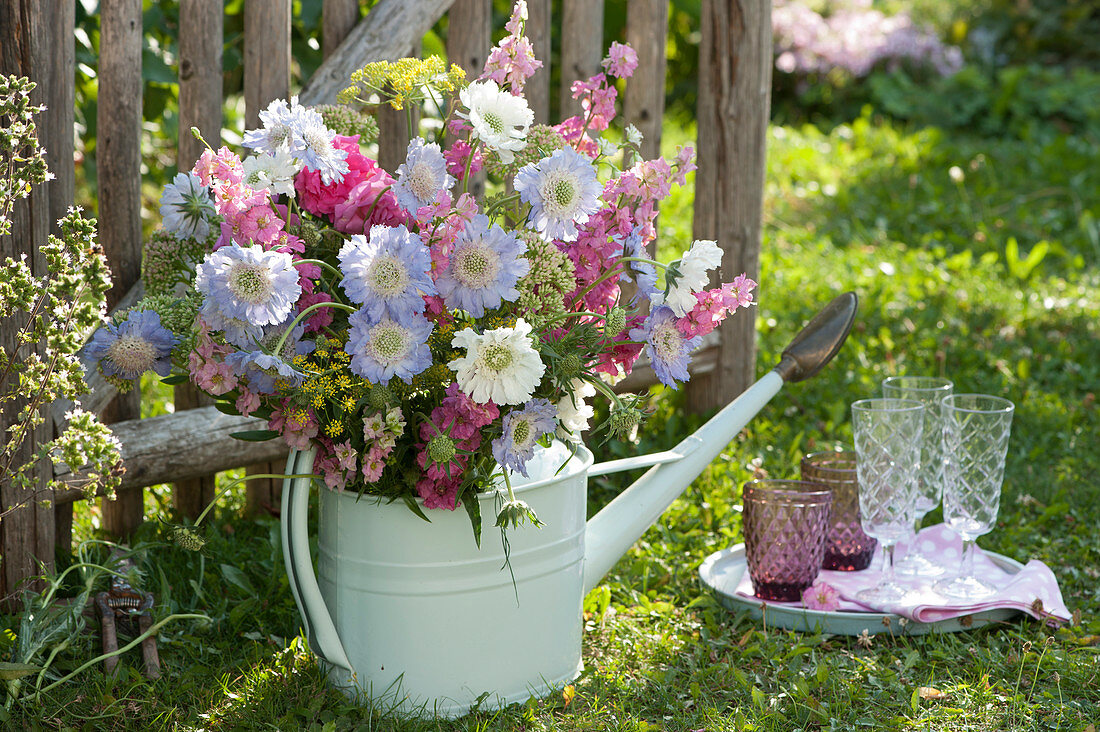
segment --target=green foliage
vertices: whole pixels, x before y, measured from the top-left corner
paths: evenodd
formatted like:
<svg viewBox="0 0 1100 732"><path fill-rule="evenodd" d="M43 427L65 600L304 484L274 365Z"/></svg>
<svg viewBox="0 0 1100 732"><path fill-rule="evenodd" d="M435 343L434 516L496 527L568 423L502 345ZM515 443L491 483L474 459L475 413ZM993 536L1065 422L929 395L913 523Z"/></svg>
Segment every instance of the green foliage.
<svg viewBox="0 0 1100 732"><path fill-rule="evenodd" d="M15 333L12 342L0 347L0 402L5 414L5 433L0 444L0 484L26 491L26 498L8 497L0 508L0 518L36 499L40 468L63 461L75 470L87 466L83 487L93 496L98 488L110 494L119 483L120 459L117 440L91 415L76 408L69 414L67 425L54 440L37 429L47 421L54 400L73 399L87 391L83 369L76 357L85 333L97 325L111 278L102 249L95 240L95 224L83 218L80 211L72 208L59 223L60 233L38 248L46 269L36 276L25 253L18 259L7 257L0 263L0 316ZM48 180L43 148L38 145L34 115L43 110L28 103L34 84L23 78L0 76L0 236L11 235L11 214L17 200L28 197L33 186ZM49 487L62 487L54 480Z"/></svg>
<svg viewBox="0 0 1100 732"><path fill-rule="evenodd" d="M1100 61L1100 46L1095 42L1100 33L1100 5L1088 0L1030 0L1026 3L1015 0L990 0L986 11L974 20L974 25L988 36L982 41L992 46L997 55L1012 63L1024 63L1061 64L1096 68Z"/></svg>
<svg viewBox="0 0 1100 732"><path fill-rule="evenodd" d="M920 81L904 71L876 74L869 79L869 102L876 108L898 120L950 130L962 130L987 136L1009 136L1032 141L1044 141L1069 132L1095 136L1100 134L1100 107L1094 101L1100 97L1100 73L1082 68L1070 70L1059 67L1046 68L1031 64L1001 68L991 72L976 66L969 66L949 77Z"/></svg>

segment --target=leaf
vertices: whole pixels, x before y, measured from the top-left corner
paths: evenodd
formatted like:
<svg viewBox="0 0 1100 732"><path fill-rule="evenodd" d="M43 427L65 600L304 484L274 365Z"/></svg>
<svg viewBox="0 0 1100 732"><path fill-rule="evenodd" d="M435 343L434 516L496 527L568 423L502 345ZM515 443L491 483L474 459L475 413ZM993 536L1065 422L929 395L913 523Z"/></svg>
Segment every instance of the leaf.
<svg viewBox="0 0 1100 732"><path fill-rule="evenodd" d="M224 414L231 416L240 416L240 412L236 408L234 404L222 401L217 401L214 405L216 410Z"/></svg>
<svg viewBox="0 0 1100 732"><path fill-rule="evenodd" d="M188 376L181 374L171 374L168 376L161 378L161 383L168 385L180 385L188 382Z"/></svg>
<svg viewBox="0 0 1100 732"><path fill-rule="evenodd" d="M934 687L923 687L918 687L917 692L920 698L924 700L937 700L944 699L948 696L946 693Z"/></svg>
<svg viewBox="0 0 1100 732"><path fill-rule="evenodd" d="M409 495L405 495L403 498L407 506L412 512L425 521L431 523L430 519L425 514L416 499Z"/></svg>
<svg viewBox="0 0 1100 732"><path fill-rule="evenodd" d="M480 502L477 497L476 492L469 490L466 500L463 500L463 504L470 518L474 535L476 545L480 549L482 525L480 510Z"/></svg>
<svg viewBox="0 0 1100 732"><path fill-rule="evenodd" d="M15 680L40 671L41 667L29 664L9 662L0 662L0 679L7 681L11 680Z"/></svg>
<svg viewBox="0 0 1100 732"><path fill-rule="evenodd" d="M575 697L576 696L575 685L570 684L565 686L562 692L562 696L565 703L565 707L568 707Z"/></svg>
<svg viewBox="0 0 1100 732"><path fill-rule="evenodd" d="M222 563L220 566L221 573L225 580L231 584L241 589L249 595L256 595L255 591L247 577L242 570L232 565Z"/></svg>
<svg viewBox="0 0 1100 732"><path fill-rule="evenodd" d="M231 433L229 436L238 440L250 442L260 442L270 440L279 436L279 433L273 430L249 430Z"/></svg>

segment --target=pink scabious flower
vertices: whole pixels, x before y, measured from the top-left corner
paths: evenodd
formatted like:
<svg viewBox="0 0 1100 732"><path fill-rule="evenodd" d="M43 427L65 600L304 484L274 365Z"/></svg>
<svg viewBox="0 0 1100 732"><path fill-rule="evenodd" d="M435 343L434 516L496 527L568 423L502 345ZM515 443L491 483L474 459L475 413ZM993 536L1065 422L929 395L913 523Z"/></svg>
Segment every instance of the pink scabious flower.
<svg viewBox="0 0 1100 732"><path fill-rule="evenodd" d="M603 67L613 76L621 79L630 78L638 65L637 53L631 46L617 42L612 42L608 55L602 62Z"/></svg>
<svg viewBox="0 0 1100 732"><path fill-rule="evenodd" d="M480 405L462 391L457 383L451 383L439 406L432 410L429 421L420 425L421 442L417 444L417 462L424 471L426 477L417 484L417 491L425 501L425 507L457 509L457 490L467 463L466 453L475 451L481 444L482 439L481 430L500 416L498 407L491 401ZM428 442L441 435L449 438L454 444L454 455L445 463L433 461L428 454Z"/></svg>
<svg viewBox="0 0 1100 732"><path fill-rule="evenodd" d="M336 204L333 214L333 225L340 232L350 234L363 234L369 236L370 227L379 224L390 227L396 227L405 223L406 217L392 190L387 190L395 181L380 167L375 174L362 180L348 191L348 196L346 200Z"/></svg>
<svg viewBox="0 0 1100 732"><path fill-rule="evenodd" d="M241 387L240 394L235 403L237 410L244 416L249 416L259 408L261 404L260 395L251 391L246 387Z"/></svg>
<svg viewBox="0 0 1100 732"><path fill-rule="evenodd" d="M839 606L840 595L838 590L832 586L826 583L816 583L805 590L802 595L802 602L805 607L812 610L827 611L831 611L836 610Z"/></svg>

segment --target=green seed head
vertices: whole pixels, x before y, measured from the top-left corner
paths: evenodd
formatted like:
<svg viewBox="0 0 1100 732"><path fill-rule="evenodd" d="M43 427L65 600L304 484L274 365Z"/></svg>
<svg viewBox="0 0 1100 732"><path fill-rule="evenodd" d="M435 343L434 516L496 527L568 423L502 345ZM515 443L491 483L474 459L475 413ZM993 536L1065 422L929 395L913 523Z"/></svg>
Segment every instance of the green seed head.
<svg viewBox="0 0 1100 732"><path fill-rule="evenodd" d="M446 464L450 462L455 455L455 444L453 440L446 435L440 434L432 438L427 445L427 452L429 457L433 463L442 464Z"/></svg>
<svg viewBox="0 0 1100 732"><path fill-rule="evenodd" d="M624 309L618 307L614 307L608 312L605 318L604 335L609 339L614 337L621 333L626 327L626 315Z"/></svg>

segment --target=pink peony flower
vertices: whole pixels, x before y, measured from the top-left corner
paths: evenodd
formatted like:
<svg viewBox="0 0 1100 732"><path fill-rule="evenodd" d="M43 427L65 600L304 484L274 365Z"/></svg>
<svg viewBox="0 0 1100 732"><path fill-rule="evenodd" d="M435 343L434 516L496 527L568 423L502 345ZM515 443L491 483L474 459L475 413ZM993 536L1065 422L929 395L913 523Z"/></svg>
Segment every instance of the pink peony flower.
<svg viewBox="0 0 1100 732"><path fill-rule="evenodd" d="M839 591L831 585L824 583L816 583L804 591L802 595L802 600L803 604L806 608L814 610L829 611L836 610L839 606Z"/></svg>
<svg viewBox="0 0 1100 732"><path fill-rule="evenodd" d="M390 226L397 226L405 222L405 215L392 191L387 189L395 181L383 170L379 169L377 174L361 181L350 190L346 200L336 204L333 214L333 224L336 229L344 233L369 235L370 227L376 224Z"/></svg>
<svg viewBox="0 0 1100 732"><path fill-rule="evenodd" d="M350 169L339 183L324 184L318 171L304 169L295 177L295 188L298 194L298 200L303 209L313 214L331 216L337 204L346 200L351 189L364 180L378 175L381 169L375 161L363 155L360 151L358 143L358 136L345 136L337 135L333 142L334 146L348 153L346 160Z"/></svg>

